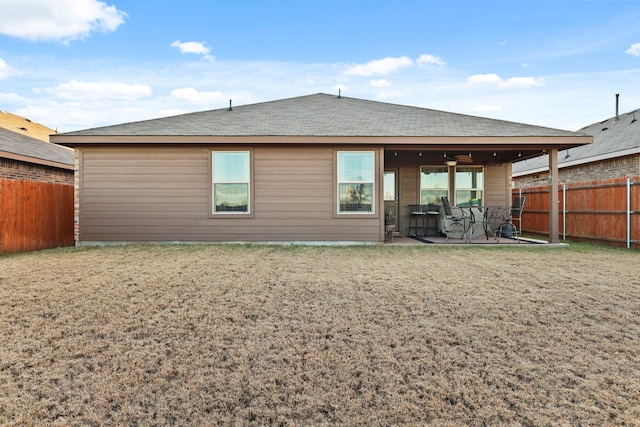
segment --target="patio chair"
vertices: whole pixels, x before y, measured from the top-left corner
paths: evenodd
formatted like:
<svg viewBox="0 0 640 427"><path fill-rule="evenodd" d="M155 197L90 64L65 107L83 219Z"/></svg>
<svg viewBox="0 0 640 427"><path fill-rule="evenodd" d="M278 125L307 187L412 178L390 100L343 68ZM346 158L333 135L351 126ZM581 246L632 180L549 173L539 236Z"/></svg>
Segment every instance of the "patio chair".
<svg viewBox="0 0 640 427"><path fill-rule="evenodd" d="M522 214L526 198L522 196L513 199L512 205L508 212L508 215L503 215L502 222L499 227L496 239L503 237L513 237L520 243L520 236L522 229L521 221L522 217Z"/></svg>
<svg viewBox="0 0 640 427"><path fill-rule="evenodd" d="M459 214L454 215L447 196L443 196L441 199L444 212L444 221L442 221L443 232L448 240L451 233L462 233L462 239L467 240L468 218L462 209Z"/></svg>

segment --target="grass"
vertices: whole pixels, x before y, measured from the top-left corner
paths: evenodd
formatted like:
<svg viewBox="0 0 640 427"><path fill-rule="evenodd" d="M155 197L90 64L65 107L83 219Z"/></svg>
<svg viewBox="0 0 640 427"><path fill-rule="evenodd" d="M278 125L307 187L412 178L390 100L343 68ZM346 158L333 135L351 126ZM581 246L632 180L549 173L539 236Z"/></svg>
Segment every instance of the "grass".
<svg viewBox="0 0 640 427"><path fill-rule="evenodd" d="M71 248L0 257L0 425L232 425L237 426L296 425L637 425L640 415L640 292L637 252L579 244L567 249L409 246L361 247L299 247L196 245L140 245L97 248Z"/></svg>

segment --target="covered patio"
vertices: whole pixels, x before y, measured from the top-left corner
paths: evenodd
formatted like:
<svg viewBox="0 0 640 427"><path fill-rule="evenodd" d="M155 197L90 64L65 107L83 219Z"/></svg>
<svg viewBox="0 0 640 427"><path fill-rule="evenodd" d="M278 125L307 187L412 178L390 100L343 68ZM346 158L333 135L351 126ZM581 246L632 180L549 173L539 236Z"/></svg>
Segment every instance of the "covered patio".
<svg viewBox="0 0 640 427"><path fill-rule="evenodd" d="M558 222L558 150L590 142L588 138L514 135L493 137L451 137L429 138L429 142L416 140L415 144L387 144L384 151L384 207L387 218L391 218L394 238L415 236L434 243L460 244L459 239L446 239L444 235L442 197L446 195L452 207L468 211L469 206L477 206L488 215L491 209L502 209L507 212L512 204L511 168L514 161L548 155L550 175L549 181L550 191L549 215L550 235L547 243L559 243ZM496 239L496 230L489 234L488 241L482 230L473 234L468 244L506 244L519 243L504 238ZM417 218L413 214L418 209L427 214ZM541 241L533 241L526 244L541 244ZM420 244L420 240L410 239Z"/></svg>

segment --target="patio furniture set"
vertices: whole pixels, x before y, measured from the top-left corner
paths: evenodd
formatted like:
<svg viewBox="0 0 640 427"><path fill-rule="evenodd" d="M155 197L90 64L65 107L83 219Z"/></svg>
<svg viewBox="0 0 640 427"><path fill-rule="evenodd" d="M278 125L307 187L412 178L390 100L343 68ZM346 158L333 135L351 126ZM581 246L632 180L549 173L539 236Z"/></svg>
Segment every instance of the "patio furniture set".
<svg viewBox="0 0 640 427"><path fill-rule="evenodd" d="M487 206L473 205L452 207L447 197L445 195L442 199L442 205L410 205L409 236L437 236L441 234L448 238L459 238L469 243L474 238L485 237L488 241L491 236L498 243L500 238L515 238L519 243L522 230L522 214L526 197L514 197L511 207L497 206Z"/></svg>

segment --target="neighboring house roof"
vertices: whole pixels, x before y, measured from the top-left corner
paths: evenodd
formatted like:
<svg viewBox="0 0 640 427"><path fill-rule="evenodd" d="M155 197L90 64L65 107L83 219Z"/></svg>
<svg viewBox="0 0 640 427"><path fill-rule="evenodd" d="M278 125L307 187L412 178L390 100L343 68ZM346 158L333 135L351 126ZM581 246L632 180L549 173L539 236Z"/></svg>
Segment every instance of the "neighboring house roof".
<svg viewBox="0 0 640 427"><path fill-rule="evenodd" d="M323 93L287 99L180 115L176 116L83 130L56 135L54 140L61 140L60 136L343 136L389 137L406 136L443 137L503 137L516 136L555 137L578 136L574 132L415 107L324 94Z"/></svg>
<svg viewBox="0 0 640 427"><path fill-rule="evenodd" d="M562 168L630 155L640 154L640 109L612 117L600 122L594 123L579 130L578 132L593 136L594 143L573 148L559 152L558 159L558 167ZM513 176L517 177L548 170L548 155L513 163Z"/></svg>
<svg viewBox="0 0 640 427"><path fill-rule="evenodd" d="M43 165L72 170L74 165L74 151L71 149L53 144L2 128L0 128L0 157L8 158Z"/></svg>
<svg viewBox="0 0 640 427"><path fill-rule="evenodd" d="M50 142L49 135L56 133L56 131L43 125L26 118L7 112L0 110L0 127L17 133L23 135L43 141Z"/></svg>

